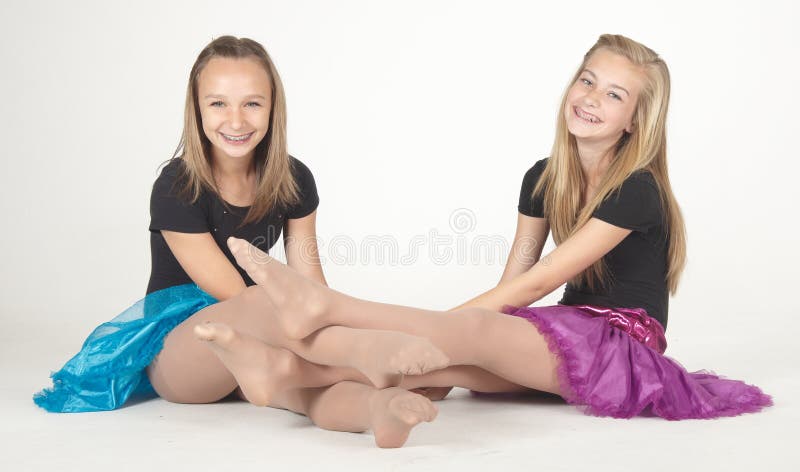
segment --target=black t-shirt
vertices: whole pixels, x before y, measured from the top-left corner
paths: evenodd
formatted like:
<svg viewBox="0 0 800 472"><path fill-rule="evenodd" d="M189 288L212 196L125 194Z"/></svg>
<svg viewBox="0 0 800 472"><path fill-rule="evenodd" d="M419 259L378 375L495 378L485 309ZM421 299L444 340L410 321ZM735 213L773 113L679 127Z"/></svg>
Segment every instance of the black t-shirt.
<svg viewBox="0 0 800 472"><path fill-rule="evenodd" d="M668 291L666 283L668 236L662 220L663 213L657 185L650 171L639 170L624 181L619 189L613 192L597 207L592 216L616 226L633 230L630 234L604 257L611 279L606 285L606 289L593 293L585 283L577 287L568 281L560 304L571 305L589 304L608 307L642 308L666 328L668 309ZM518 210L524 215L545 218L542 194L532 199L531 194L547 163L546 158L539 161L526 173L521 187Z"/></svg>
<svg viewBox="0 0 800 472"><path fill-rule="evenodd" d="M300 199L296 205L285 209L275 209L269 212L259 221L237 228L243 220L249 208L230 205L226 208L221 199L212 192L204 191L193 204L188 204L177 196L181 184L175 185L183 162L181 158L174 159L163 168L153 187L150 204L151 223L149 227L151 250L151 272L147 293L178 285L192 282L170 250L160 231L165 230L187 233L211 233L219 247L239 272L248 286L255 285L253 281L237 264L227 245L227 238L231 236L244 239L266 252L276 243L287 219L295 219L307 216L317 208L319 200L312 172L300 161L290 156L293 174L299 187Z"/></svg>

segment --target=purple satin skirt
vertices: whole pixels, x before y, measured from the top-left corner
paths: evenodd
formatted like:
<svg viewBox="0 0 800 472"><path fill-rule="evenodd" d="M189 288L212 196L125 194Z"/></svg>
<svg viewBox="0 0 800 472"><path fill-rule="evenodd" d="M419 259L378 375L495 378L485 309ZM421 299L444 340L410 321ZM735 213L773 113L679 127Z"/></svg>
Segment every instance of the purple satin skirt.
<svg viewBox="0 0 800 472"><path fill-rule="evenodd" d="M558 374L563 398L569 403L580 406L587 414L620 418L628 418L638 415L649 416L656 415L669 420L694 419L707 419L758 411L773 404L771 398L756 387L737 380L726 379L708 371L687 372L678 362L663 355L666 345L663 326L640 308L607 308L585 305L575 306L558 305L541 307L505 307L503 313L527 319L547 340L550 349L559 359Z"/></svg>

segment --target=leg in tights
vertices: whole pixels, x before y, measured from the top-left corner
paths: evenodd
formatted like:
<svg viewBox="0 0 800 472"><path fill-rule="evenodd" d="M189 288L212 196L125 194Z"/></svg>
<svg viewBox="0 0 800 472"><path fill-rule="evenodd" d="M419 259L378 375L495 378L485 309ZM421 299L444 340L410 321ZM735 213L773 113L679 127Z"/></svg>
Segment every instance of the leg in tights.
<svg viewBox="0 0 800 472"><path fill-rule="evenodd" d="M329 326L319 330L300 340L289 339L280 327L280 319L275 314L276 310L266 292L257 285L246 289L241 295L218 307L220 311L236 310L241 315L254 318L259 317L267 319L267 329L261 333L260 339L269 344L287 349L313 363L335 366L352 366L365 374L377 388L398 385L401 376L395 373L400 372L418 379L423 372L442 372L436 369L449 364L438 349L434 351L429 350L430 343L419 337L407 338L395 337L393 331L356 329L340 326ZM504 389L492 391L514 391L524 388L506 381ZM497 382L503 380L485 371L479 374L485 379L492 378ZM456 383L439 384L426 387L464 386ZM435 361L430 355L426 357L429 351L437 356ZM472 368L469 372L478 372L479 368ZM419 388L427 386L416 384ZM417 364L426 364L422 368Z"/></svg>
<svg viewBox="0 0 800 472"><path fill-rule="evenodd" d="M559 394L560 390L556 376L557 358L549 351L546 341L534 326L524 319L482 309L464 309L457 312L439 312L365 301L335 291L302 276L289 267L273 260L245 241L232 238L228 242L237 261L268 295L273 310L289 337L302 338L325 326L335 325L365 329L399 331L428 339L449 357L450 365L470 365L480 367L515 384L538 390Z"/></svg>
<svg viewBox="0 0 800 472"><path fill-rule="evenodd" d="M359 432L372 429L379 447L399 447L404 444L412 428L423 421L432 421L438 412L428 398L397 387L378 389L368 384L344 380L351 374L347 369L317 366L286 350L274 348L251 336L236 331L223 323L205 323L194 328L195 335L207 343L207 347L231 373L246 399L256 404L288 409L309 416L315 424L326 429ZM509 391L519 387L479 369L469 366L456 366L421 376L408 376L403 380L408 386L427 385L440 386L461 385L484 391ZM336 382L332 387L313 387ZM362 375L362 382L369 382Z"/></svg>
<svg viewBox="0 0 800 472"><path fill-rule="evenodd" d="M275 396L276 407L288 409L307 416L319 427L333 431L361 432L372 430L378 447L399 447L404 444L412 428L423 421L430 422L435 418L438 412L435 406L426 397L395 387L380 390L358 382L344 381L327 388L309 388L284 391Z"/></svg>
<svg viewBox="0 0 800 472"><path fill-rule="evenodd" d="M148 376L156 392L164 399L178 403L211 403L225 398L239 386L243 397L256 405L267 405L275 392L282 389L327 386L342 380L352 380L369 383L366 377L355 369L325 366L299 361L296 355L284 349L273 348L248 335L239 333L223 324L210 323L203 312L198 312L193 323L184 322L173 330L164 341L164 348L147 369ZM240 385L239 379L251 380Z"/></svg>
<svg viewBox="0 0 800 472"><path fill-rule="evenodd" d="M146 370L154 389L161 397L169 401L183 403L211 403L226 397L236 388L237 384L231 372L195 333L195 327L211 322L224 323L240 333L257 338L275 346L295 349L311 361L325 360L327 365L350 368L344 378L362 381L367 376L366 382L382 388L397 384L404 374L419 374L447 365L447 358L427 340L401 333L361 330L339 327L322 329L304 341L287 340L271 310L256 302L268 297L257 287L252 287L236 297L216 304L199 311L172 330L165 339L163 349ZM313 374L322 376L319 385L330 385L331 368L317 366ZM280 365L284 356L276 351L269 354L273 359L272 365ZM254 398L254 402L263 403L264 399L260 401Z"/></svg>

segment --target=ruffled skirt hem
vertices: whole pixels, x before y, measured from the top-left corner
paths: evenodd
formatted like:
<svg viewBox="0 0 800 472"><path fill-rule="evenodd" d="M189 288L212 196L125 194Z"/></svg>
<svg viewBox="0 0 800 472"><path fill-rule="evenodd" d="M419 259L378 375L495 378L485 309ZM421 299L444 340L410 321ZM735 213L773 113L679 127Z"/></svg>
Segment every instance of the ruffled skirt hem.
<svg viewBox="0 0 800 472"><path fill-rule="evenodd" d="M560 305L551 307L505 308L504 313L524 318L534 325L547 342L549 348L558 358L557 374L563 398L589 415L628 418L635 416L657 416L670 420L695 419L708 419L757 412L773 404L771 397L755 386L720 376L705 370L690 373L676 361L635 339L628 333L610 324L607 317L599 316L577 307Z"/></svg>

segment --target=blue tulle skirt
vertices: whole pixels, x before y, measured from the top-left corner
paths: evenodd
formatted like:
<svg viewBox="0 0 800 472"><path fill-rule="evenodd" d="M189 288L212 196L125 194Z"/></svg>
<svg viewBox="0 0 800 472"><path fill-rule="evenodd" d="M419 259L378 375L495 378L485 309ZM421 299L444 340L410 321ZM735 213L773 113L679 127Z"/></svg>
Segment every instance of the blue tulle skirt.
<svg viewBox="0 0 800 472"><path fill-rule="evenodd" d="M80 351L59 370L51 375L53 386L35 394L33 400L39 406L51 412L62 412L66 413L113 410L122 406L133 395L156 396L144 370L163 348L163 340L170 331L193 314L218 301L194 284L187 284L172 287L151 293L131 306L112 320L99 326L89 335Z"/></svg>

